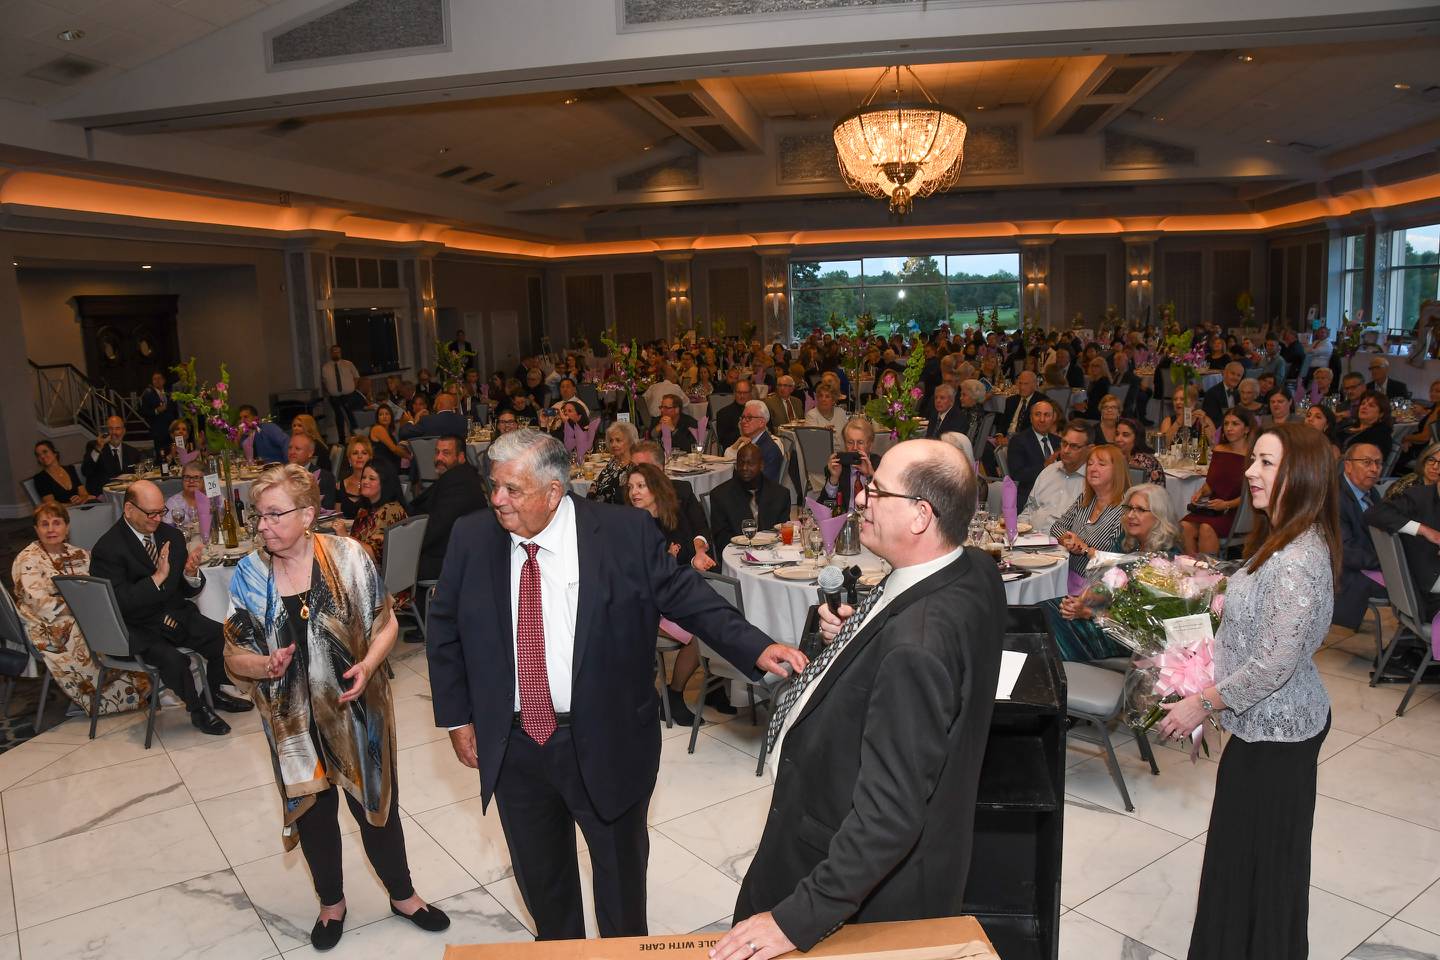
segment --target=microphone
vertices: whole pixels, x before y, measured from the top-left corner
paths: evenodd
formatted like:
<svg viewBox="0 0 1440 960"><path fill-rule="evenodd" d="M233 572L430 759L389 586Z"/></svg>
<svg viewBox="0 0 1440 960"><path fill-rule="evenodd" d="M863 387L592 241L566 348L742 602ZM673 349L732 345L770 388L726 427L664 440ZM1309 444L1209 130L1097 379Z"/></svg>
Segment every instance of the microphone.
<svg viewBox="0 0 1440 960"><path fill-rule="evenodd" d="M820 570L817 583L821 600L828 605L831 612L837 615L842 601L842 590L844 586L844 575L840 568L833 566L826 566Z"/></svg>

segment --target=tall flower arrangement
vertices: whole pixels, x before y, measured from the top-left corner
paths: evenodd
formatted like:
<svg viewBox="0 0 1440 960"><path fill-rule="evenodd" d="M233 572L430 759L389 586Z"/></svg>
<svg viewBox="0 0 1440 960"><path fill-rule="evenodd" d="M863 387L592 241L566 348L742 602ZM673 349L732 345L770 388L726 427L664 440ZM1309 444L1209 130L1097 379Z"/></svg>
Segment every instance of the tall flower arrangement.
<svg viewBox="0 0 1440 960"><path fill-rule="evenodd" d="M1345 362L1346 371L1351 372L1353 365L1353 358L1363 345L1364 335L1371 325L1364 323L1364 310L1357 311L1355 320L1350 320L1347 313L1343 315L1342 325L1337 340L1336 350Z"/></svg>
<svg viewBox="0 0 1440 960"><path fill-rule="evenodd" d="M603 390L621 392L632 423L636 423L637 403L638 398L650 384L641 366L639 345L634 338L627 344L618 342L610 336L610 332L602 332L601 339L611 358L611 364L606 382L601 385Z"/></svg>
<svg viewBox="0 0 1440 960"><path fill-rule="evenodd" d="M226 546L232 548L238 545L238 526L234 510L234 496L232 474L232 459L241 452L244 439L258 428L257 423L240 423L232 404L227 366L221 363L219 379L212 383L199 382L195 368L196 362L193 356L188 362L172 367L178 378L171 395L179 408L197 419L203 426L208 449L221 454L221 471L225 490L222 528Z"/></svg>
<svg viewBox="0 0 1440 960"><path fill-rule="evenodd" d="M925 392L918 384L926 361L924 346L918 340L913 343L908 362L903 372L898 378L893 370L887 370L876 382L875 396L865 406L866 415L876 424L889 429L892 435L900 441L909 439L919 427L915 415L917 407Z"/></svg>
<svg viewBox="0 0 1440 960"><path fill-rule="evenodd" d="M435 367L442 385L464 382L469 359L475 357L475 351L458 349L455 341L443 341L438 346Z"/></svg>
<svg viewBox="0 0 1440 960"><path fill-rule="evenodd" d="M1207 361L1203 349L1193 345L1193 330L1187 330L1182 333L1169 333L1164 338L1165 352L1171 357L1171 377L1172 383L1187 389L1192 380L1198 380L1198 371L1204 367Z"/></svg>

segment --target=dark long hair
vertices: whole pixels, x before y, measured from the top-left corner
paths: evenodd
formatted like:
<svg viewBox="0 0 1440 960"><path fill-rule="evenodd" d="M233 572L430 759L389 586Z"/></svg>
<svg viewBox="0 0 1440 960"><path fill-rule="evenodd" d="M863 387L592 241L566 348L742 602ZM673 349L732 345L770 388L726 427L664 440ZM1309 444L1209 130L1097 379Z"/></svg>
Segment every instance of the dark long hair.
<svg viewBox="0 0 1440 960"><path fill-rule="evenodd" d="M1255 523L1245 545L1246 571L1254 573L1274 554L1312 526L1318 525L1329 549L1333 577L1338 580L1341 560L1341 539L1339 530L1338 477L1329 442L1317 431L1303 424L1283 423L1266 428L1260 436L1273 435L1280 441L1282 452L1267 511L1255 511Z"/></svg>
<svg viewBox="0 0 1440 960"><path fill-rule="evenodd" d="M379 477L380 485L377 499L372 503L366 504L371 511L377 510L388 503L395 502L408 512L397 472L387 462L371 460L361 471L362 478L364 470L374 470Z"/></svg>
<svg viewBox="0 0 1440 960"><path fill-rule="evenodd" d="M656 502L657 516L661 526L668 534L674 532L679 522L678 496L671 480L660 468L648 463L639 463L631 467L630 474L637 473L643 477Z"/></svg>

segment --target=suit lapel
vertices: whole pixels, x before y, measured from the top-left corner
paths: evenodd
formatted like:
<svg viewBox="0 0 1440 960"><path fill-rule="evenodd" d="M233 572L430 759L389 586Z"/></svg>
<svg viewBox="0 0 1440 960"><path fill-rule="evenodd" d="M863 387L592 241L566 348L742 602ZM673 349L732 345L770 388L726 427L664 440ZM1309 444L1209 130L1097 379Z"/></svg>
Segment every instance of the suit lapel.
<svg viewBox="0 0 1440 960"><path fill-rule="evenodd" d="M590 626L597 619L600 596L603 590L602 577L584 575L585 570L599 571L605 569L604 548L596 512L588 509L591 505L572 495L575 506L574 515L575 519L579 568L581 572L575 629L572 669L572 688L579 673L592 632Z"/></svg>
<svg viewBox="0 0 1440 960"><path fill-rule="evenodd" d="M969 553L964 551L957 560L911 587L884 607L876 616L871 617L837 657L817 683L802 712L795 720L796 725L804 721L838 682L846 669L873 639L890 619L927 594L943 588L968 571L971 560Z"/></svg>

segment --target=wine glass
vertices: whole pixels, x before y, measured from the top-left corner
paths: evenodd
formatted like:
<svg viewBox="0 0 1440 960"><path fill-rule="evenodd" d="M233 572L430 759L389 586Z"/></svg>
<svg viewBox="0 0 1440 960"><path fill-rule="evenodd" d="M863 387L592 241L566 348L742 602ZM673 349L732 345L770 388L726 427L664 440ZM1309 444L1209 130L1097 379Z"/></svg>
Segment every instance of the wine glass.
<svg viewBox="0 0 1440 960"><path fill-rule="evenodd" d="M741 533L747 537L747 546L753 546L753 539L758 531L758 522L754 519L747 519L742 521L741 526Z"/></svg>

